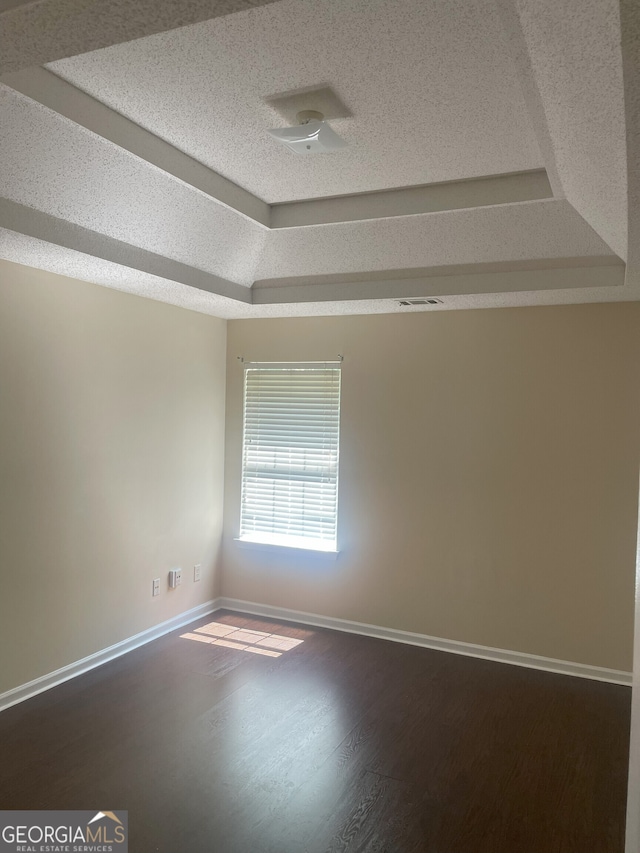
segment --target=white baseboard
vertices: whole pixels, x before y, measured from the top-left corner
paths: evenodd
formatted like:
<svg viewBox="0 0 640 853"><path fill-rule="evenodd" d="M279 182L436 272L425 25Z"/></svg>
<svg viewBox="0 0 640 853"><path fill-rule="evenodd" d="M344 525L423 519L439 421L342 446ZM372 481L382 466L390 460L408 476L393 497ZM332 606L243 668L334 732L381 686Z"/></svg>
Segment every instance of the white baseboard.
<svg viewBox="0 0 640 853"><path fill-rule="evenodd" d="M0 712L10 707L120 656L168 633L223 608L237 612L330 629L419 646L452 653L557 673L630 686L632 681L632 673L512 651L434 637L427 635L267 605L230 598L222 597L204 603L122 641L50 673L0 694Z"/></svg>
<svg viewBox="0 0 640 853"><path fill-rule="evenodd" d="M214 599L197 606L174 617L93 654L10 690L0 694L0 712L10 707L133 650L220 608L220 599Z"/></svg>
<svg viewBox="0 0 640 853"><path fill-rule="evenodd" d="M299 611L235 599L223 597L218 600L218 607L253 615L275 618L279 620L293 622L409 644L452 653L557 673L628 686L632 684L632 673L585 664L561 660L530 654L434 637L427 635Z"/></svg>

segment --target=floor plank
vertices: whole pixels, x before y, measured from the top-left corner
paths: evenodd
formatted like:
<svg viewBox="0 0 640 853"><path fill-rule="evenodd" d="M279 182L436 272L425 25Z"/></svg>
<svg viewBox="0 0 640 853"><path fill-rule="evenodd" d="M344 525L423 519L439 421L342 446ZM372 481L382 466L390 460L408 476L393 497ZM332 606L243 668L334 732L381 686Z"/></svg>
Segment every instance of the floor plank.
<svg viewBox="0 0 640 853"><path fill-rule="evenodd" d="M500 664L384 641L221 611L0 714L0 807L7 809L128 809L132 853L446 853L622 853L630 703L628 688ZM197 631L213 621L225 627ZM225 636L237 645L212 644ZM181 637L188 632L208 642Z"/></svg>

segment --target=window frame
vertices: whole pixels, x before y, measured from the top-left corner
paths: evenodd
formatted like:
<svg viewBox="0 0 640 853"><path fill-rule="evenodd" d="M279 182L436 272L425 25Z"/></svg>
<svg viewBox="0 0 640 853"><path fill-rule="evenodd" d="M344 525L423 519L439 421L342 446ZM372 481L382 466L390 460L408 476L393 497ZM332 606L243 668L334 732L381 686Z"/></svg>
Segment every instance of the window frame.
<svg viewBox="0 0 640 853"><path fill-rule="evenodd" d="M241 467L240 474L241 483L239 533L234 539L238 547L253 550L268 551L336 559L338 554L339 486L341 427L342 357L341 359L313 362L243 362L242 421ZM335 539L326 541L331 547L319 547L320 539L307 537L309 545L304 543L305 537L292 536L288 543L286 534L282 534L279 541L269 541L266 531L264 539L260 539L260 533L252 534L243 533L243 515L245 508L247 429L248 370L268 370L294 370L298 371L327 369L337 371L338 375L336 446L334 523Z"/></svg>

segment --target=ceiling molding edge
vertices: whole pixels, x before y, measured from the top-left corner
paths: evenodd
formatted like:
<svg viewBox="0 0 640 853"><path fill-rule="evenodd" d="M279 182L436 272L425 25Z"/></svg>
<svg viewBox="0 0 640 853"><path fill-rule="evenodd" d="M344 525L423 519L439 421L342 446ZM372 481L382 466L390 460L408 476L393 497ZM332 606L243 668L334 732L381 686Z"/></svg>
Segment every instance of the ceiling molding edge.
<svg viewBox="0 0 640 853"><path fill-rule="evenodd" d="M555 198L565 198L565 193L558 173L552 141L546 118L544 107L531 62L515 0L496 0L498 12L517 73L518 78L531 124L540 149L551 187Z"/></svg>
<svg viewBox="0 0 640 853"><path fill-rule="evenodd" d="M279 203L271 206L271 228L276 229L340 223L466 209L553 198L553 193L546 173L543 169L523 172L467 179L416 186L340 196Z"/></svg>
<svg viewBox="0 0 640 853"><path fill-rule="evenodd" d="M0 227L15 232L135 270L186 285L190 287L250 304L252 300L251 289L213 274L71 223L5 198L0 198Z"/></svg>
<svg viewBox="0 0 640 853"><path fill-rule="evenodd" d="M259 280L251 289L199 269L90 230L10 200L0 198L0 227L35 239L116 264L121 267L185 285L191 288L224 297L247 306L287 306L358 301L380 301L406 298L483 296L524 292L561 291L610 288L625 290L625 265L613 256L541 259L524 262L485 263L428 268L420 270L391 270L365 274L350 274L311 278ZM629 292L629 299L638 298Z"/></svg>
<svg viewBox="0 0 640 853"><path fill-rule="evenodd" d="M468 209L553 198L553 191L545 169L473 178L340 196L269 204L178 149L47 69L36 67L3 76L0 81L17 92L149 164L224 206L267 229L303 227Z"/></svg>
<svg viewBox="0 0 640 853"><path fill-rule="evenodd" d="M196 160L47 69L35 67L1 77L0 81L14 90L179 180L211 198L222 205L265 227L269 227L270 215L269 205L251 193Z"/></svg>
<svg viewBox="0 0 640 853"><path fill-rule="evenodd" d="M618 261L595 265L578 263L583 259L555 259L556 266L550 266L554 261L543 261L538 268L493 270L487 272L480 263L476 270L463 273L432 275L426 273L418 277L378 278L356 281L333 281L326 283L313 282L279 286L275 283L270 286L261 285L252 289L252 305L261 305L330 302L472 295L484 295L493 293L528 292L548 290L567 290L576 288L623 287L625 279L625 266ZM570 266L572 260L577 262Z"/></svg>
<svg viewBox="0 0 640 853"><path fill-rule="evenodd" d="M257 280L252 284L253 289L276 287L288 287L296 285L327 284L342 284L356 282L396 279L420 279L426 277L490 273L513 272L528 270L560 269L584 267L624 266L624 262L615 255L587 255L495 261L483 261L460 264L449 264L424 267L410 267L372 271L341 273L329 273L314 275L266 278Z"/></svg>

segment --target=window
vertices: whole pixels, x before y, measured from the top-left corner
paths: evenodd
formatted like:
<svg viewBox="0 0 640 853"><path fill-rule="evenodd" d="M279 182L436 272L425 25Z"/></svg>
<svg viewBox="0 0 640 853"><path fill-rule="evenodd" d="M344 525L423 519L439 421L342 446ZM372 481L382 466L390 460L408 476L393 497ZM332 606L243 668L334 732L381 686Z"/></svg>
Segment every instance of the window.
<svg viewBox="0 0 640 853"><path fill-rule="evenodd" d="M292 364L245 363L244 426L240 541L336 552L340 395L340 362Z"/></svg>

